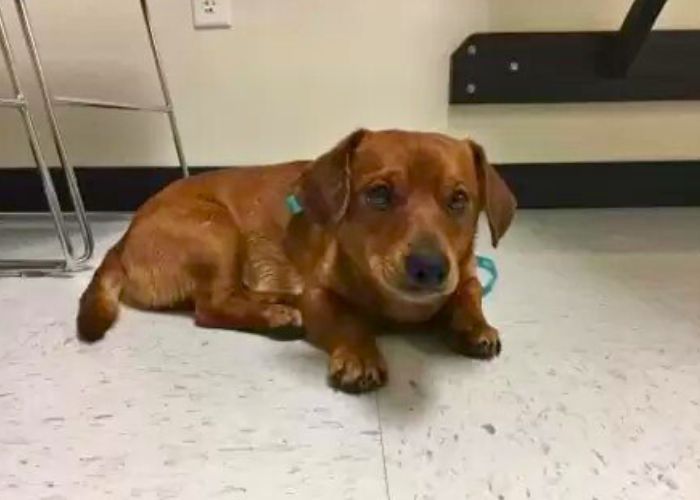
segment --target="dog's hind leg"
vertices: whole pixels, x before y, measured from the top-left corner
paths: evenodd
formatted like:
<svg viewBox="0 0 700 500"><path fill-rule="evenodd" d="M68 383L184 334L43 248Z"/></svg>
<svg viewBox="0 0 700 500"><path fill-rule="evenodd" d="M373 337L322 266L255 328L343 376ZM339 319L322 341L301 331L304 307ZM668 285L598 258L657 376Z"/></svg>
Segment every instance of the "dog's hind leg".
<svg viewBox="0 0 700 500"><path fill-rule="evenodd" d="M242 269L246 267L240 264L246 257L238 239L239 247L229 254L228 258L219 260L214 266L202 270L194 300L196 324L201 327L212 328L260 331L285 327L301 327L301 313L298 309L278 303L274 294L263 300L256 300L256 293L246 293L241 277Z"/></svg>
<svg viewBox="0 0 700 500"><path fill-rule="evenodd" d="M301 315L299 311L292 307L280 304L267 304L254 302L241 297L232 296L225 299L213 300L209 298L198 298L195 303L195 322L200 327L245 330L253 330L257 331L285 327L301 327Z"/></svg>

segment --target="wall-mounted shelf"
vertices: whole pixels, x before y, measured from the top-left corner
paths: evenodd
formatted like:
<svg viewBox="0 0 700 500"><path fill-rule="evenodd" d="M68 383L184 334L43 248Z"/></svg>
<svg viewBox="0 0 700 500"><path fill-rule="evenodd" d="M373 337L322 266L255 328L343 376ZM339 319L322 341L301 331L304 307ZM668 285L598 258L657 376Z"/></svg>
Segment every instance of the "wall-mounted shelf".
<svg viewBox="0 0 700 500"><path fill-rule="evenodd" d="M680 100L700 100L700 30L666 30L652 31L652 26L667 0L635 0L620 30L615 32L487 33L470 35L453 54L451 59L450 104L500 103L543 103L617 101Z"/></svg>

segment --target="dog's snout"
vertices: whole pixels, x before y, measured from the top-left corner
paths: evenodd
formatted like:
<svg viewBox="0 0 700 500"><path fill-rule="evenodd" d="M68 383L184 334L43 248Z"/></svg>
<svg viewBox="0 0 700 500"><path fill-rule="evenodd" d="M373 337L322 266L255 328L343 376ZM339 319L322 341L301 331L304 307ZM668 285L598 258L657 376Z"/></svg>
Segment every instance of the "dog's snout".
<svg viewBox="0 0 700 500"><path fill-rule="evenodd" d="M442 252L436 251L413 251L406 257L405 264L407 278L412 286L425 289L430 289L439 288L445 282L449 272L449 262L446 256Z"/></svg>

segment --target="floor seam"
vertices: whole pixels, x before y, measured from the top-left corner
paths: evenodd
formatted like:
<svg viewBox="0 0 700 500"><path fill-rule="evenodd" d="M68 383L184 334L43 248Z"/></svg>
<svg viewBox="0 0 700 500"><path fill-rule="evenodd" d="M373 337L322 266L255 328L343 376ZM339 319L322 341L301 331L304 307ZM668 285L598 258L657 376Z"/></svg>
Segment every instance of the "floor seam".
<svg viewBox="0 0 700 500"><path fill-rule="evenodd" d="M388 476L385 447L384 442L384 435L383 431L380 407L379 400L379 395L375 393L375 399L380 443L382 459L383 474L384 478L386 496L387 500L391 500L390 490Z"/></svg>

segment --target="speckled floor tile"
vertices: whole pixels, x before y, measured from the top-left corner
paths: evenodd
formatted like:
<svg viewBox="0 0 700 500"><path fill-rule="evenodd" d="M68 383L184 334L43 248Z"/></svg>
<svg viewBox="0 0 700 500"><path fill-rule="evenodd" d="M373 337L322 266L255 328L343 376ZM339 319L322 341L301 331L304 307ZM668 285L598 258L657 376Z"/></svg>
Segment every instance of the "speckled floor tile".
<svg viewBox="0 0 700 500"><path fill-rule="evenodd" d="M0 364L0 499L119 499L298 498L379 499L386 495L375 397L353 398L329 390L325 385L325 357L302 342L276 342L252 335L196 329L188 317L124 310L121 320L104 342L85 347L74 340L75 300L90 276L82 274L74 278L0 279L0 309L2 313ZM106 234L99 222L96 227L102 252L105 239L113 241L122 222Z"/></svg>
<svg viewBox="0 0 700 500"><path fill-rule="evenodd" d="M277 342L247 334L198 330L187 317L124 310L121 321L104 342L86 347L74 341L73 322L77 297L89 277L0 280L0 499L198 499L213 498L392 499L695 499L700 484L700 210L524 212L495 256L503 277L485 305L492 321L503 330L504 354L493 362L478 362L451 355L434 339L416 335L382 338L391 371L391 384L377 395L353 397L335 393L324 385L325 361L322 355L301 342ZM45 255L55 249L44 222L23 221L21 227L0 218L0 256ZM123 229L125 221L97 218L95 225L99 254Z"/></svg>
<svg viewBox="0 0 700 500"><path fill-rule="evenodd" d="M486 363L453 357L425 338L390 339L386 348L395 375L393 389L382 394L380 407L391 499L695 499L700 491L700 266L700 211L695 210L641 211L523 212L517 226L496 256L503 277L494 295L485 300L490 319L502 329L505 350L499 359Z"/></svg>

